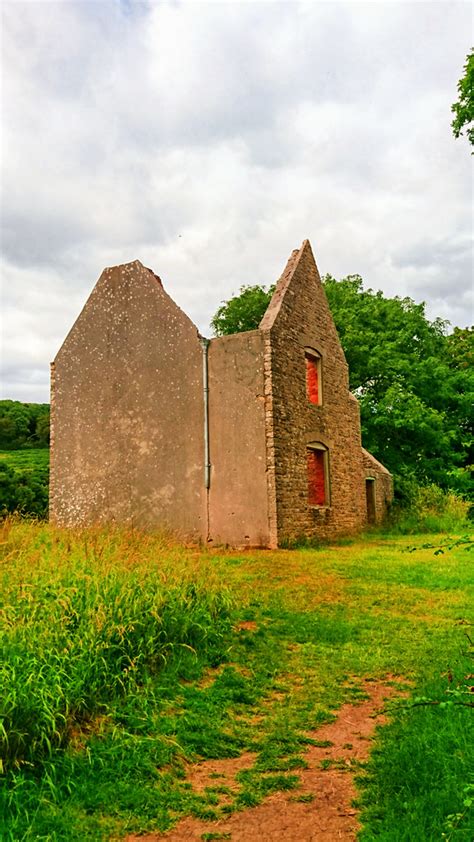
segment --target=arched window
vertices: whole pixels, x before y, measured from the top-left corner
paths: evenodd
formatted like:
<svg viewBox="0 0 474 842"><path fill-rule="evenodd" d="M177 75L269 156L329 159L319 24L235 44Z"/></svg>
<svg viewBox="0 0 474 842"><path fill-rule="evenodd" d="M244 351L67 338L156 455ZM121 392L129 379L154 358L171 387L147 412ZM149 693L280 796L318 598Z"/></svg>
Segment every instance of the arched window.
<svg viewBox="0 0 474 842"><path fill-rule="evenodd" d="M329 464L329 455L327 447L319 442L311 442L307 447L307 464L308 486L308 502L310 506L326 506L330 505Z"/></svg>
<svg viewBox="0 0 474 842"><path fill-rule="evenodd" d="M306 387L307 397L310 402L316 405L322 405L322 394L321 357L315 349L305 348L306 378Z"/></svg>

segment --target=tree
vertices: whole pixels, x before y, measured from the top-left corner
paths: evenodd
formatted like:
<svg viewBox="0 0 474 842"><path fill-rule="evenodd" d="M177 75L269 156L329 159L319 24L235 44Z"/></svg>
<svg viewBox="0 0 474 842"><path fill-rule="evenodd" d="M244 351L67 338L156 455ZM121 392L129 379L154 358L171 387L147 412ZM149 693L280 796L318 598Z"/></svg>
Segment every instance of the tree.
<svg viewBox="0 0 474 842"><path fill-rule="evenodd" d="M339 281L328 275L324 279L324 286L349 367L351 388L360 401L363 440L369 449L397 476L412 477L419 482L433 482L445 488L450 487L467 494L470 486L469 465L471 410L474 388L473 369L465 365L471 331L459 331L453 339L447 335L448 323L440 319L428 321L424 304L418 304L409 298L387 298L380 291L364 290L360 276L350 276Z"/></svg>
<svg viewBox="0 0 474 842"><path fill-rule="evenodd" d="M472 409L474 405L474 327L461 329L456 327L453 332L447 338L447 359L452 372L452 381L456 388L457 405L455 410L459 425L459 429L462 440L465 457L461 466L455 469L456 486L468 497L472 497L472 479L474 468L474 414Z"/></svg>
<svg viewBox="0 0 474 842"><path fill-rule="evenodd" d="M7 449L15 449L24 445L27 441L30 434L30 414L25 404L15 401L6 400L0 402L0 448Z"/></svg>
<svg viewBox="0 0 474 842"><path fill-rule="evenodd" d="M47 447L49 442L49 404L24 403L10 400L1 400L0 405L0 449L14 450L29 447Z"/></svg>
<svg viewBox="0 0 474 842"><path fill-rule="evenodd" d="M48 510L48 471L33 472L25 471L17 471L1 460L0 465L0 517L4 517L7 513L18 512L25 515L31 515L41 518L46 518Z"/></svg>
<svg viewBox="0 0 474 842"><path fill-rule="evenodd" d="M221 304L211 321L211 326L216 336L231 334L256 329L260 322L270 301L275 287L271 285L268 289L258 285L249 285L241 287L238 295Z"/></svg>
<svg viewBox="0 0 474 842"><path fill-rule="evenodd" d="M50 413L48 408L39 413L36 420L35 434L38 444L38 446L43 447L49 446L50 434Z"/></svg>
<svg viewBox="0 0 474 842"><path fill-rule="evenodd" d="M453 133L456 139L463 134L463 129L467 126L467 136L471 145L474 146L474 50L470 50L472 51L467 55L464 67L464 76L459 80L457 88L459 96L458 101L453 104L451 109L455 116L452 125Z"/></svg>

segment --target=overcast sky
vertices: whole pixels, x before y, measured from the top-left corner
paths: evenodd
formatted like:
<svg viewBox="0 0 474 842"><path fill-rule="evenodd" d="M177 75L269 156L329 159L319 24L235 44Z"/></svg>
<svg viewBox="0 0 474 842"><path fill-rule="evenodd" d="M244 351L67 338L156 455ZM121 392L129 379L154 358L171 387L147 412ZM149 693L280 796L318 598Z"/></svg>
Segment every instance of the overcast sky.
<svg viewBox="0 0 474 842"><path fill-rule="evenodd" d="M166 289L206 335L215 308L243 284L275 282L293 248L310 238L321 274L362 274L366 286L426 302L429 318L440 316L461 327L472 323L471 158L467 140L452 138L450 108L472 38L472 11L468 2L207 2L137 2L130 0L95 2L2 2L2 296L2 397L47 402L49 391L49 364L104 267L137 259L161 276Z"/></svg>

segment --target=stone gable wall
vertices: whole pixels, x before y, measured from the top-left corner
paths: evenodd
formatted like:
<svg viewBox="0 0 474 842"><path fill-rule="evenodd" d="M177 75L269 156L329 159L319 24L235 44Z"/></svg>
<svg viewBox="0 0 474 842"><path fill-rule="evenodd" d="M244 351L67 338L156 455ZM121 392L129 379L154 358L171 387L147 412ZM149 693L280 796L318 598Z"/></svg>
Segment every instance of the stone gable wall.
<svg viewBox="0 0 474 842"><path fill-rule="evenodd" d="M298 252L294 252L278 284L274 297L260 326L265 335L267 434L268 475L274 477L277 540L279 544L302 536L323 538L354 531L366 523L366 504L358 403L348 390L348 369L310 247L307 240ZM308 503L308 488L306 447L310 441L318 441L327 446L330 478L330 506L310 507ZM321 406L313 405L307 397L306 384L305 347L313 347L321 356L323 402Z"/></svg>
<svg viewBox="0 0 474 842"><path fill-rule="evenodd" d="M58 354L53 366L52 415L51 519L60 525L78 525L105 522L129 523L144 528L169 528L182 537L200 538L205 533L205 499L203 477L203 433L202 360L201 348L196 328L165 292L158 278L136 261L105 270Z"/></svg>

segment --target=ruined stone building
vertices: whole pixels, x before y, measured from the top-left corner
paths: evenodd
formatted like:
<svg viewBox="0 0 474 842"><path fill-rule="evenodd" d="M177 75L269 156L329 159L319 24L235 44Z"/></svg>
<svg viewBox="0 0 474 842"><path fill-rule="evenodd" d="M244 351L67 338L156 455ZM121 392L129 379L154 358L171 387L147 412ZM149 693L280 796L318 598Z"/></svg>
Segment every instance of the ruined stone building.
<svg viewBox="0 0 474 842"><path fill-rule="evenodd" d="M136 525L141 528L168 528L183 538L223 544L274 547L303 536L325 538L357 530L368 523L381 521L391 497L391 477L387 470L362 447L358 402L348 389L348 369L308 240L291 255L258 329L207 341L167 294L159 278L138 261L105 269L52 365L51 519L58 524L75 525L110 522Z"/></svg>

